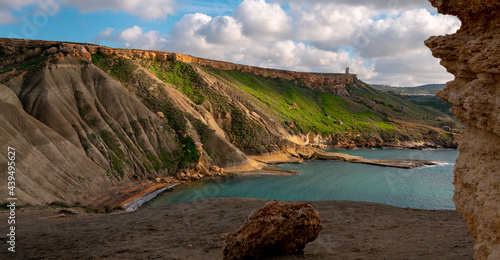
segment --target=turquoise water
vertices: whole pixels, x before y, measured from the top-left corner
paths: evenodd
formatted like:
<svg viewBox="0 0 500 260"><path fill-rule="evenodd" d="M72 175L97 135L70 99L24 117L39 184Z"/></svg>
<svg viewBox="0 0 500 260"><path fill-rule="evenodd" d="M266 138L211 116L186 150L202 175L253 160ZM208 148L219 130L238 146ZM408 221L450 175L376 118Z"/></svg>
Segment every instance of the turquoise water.
<svg viewBox="0 0 500 260"><path fill-rule="evenodd" d="M410 169L402 169L360 164L332 161L313 160L300 164L285 164L273 165L278 168L286 170L296 170L303 174L294 176L274 176L258 175L240 176L225 180L214 180L187 185L182 185L164 193L147 203L142 207L157 207L187 201L207 198L234 197L299 201L338 200L374 202L402 207L425 209L455 209L452 199L453 193L453 167L458 154L457 150L423 150L385 149L327 150L333 152L339 152L362 156L368 159L411 159L434 160L443 162L435 166L427 166Z"/></svg>

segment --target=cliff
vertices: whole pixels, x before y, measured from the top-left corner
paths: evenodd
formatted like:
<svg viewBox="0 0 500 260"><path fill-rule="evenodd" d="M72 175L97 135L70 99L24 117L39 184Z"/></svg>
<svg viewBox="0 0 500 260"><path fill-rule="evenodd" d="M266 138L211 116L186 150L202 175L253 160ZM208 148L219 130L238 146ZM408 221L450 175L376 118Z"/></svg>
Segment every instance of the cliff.
<svg viewBox="0 0 500 260"><path fill-rule="evenodd" d="M343 87L347 84L352 84L357 77L357 74L315 74L303 72L297 72L284 70L263 68L201 58L194 57L194 56L177 53L145 50L121 49L117 49L89 44L83 44L67 43L44 41L15 39L0 38L0 46L8 46L13 47L20 46L34 49L30 54L37 54L36 47L39 55L40 51L40 47L46 47L61 48L49 50L48 53L54 52L73 53L79 54L78 50L82 50L80 46L83 46L90 54L115 55L126 58L141 58L159 61L177 61L196 64L222 70L237 70L271 78L278 78L286 80L302 80L307 86L315 89L320 88L328 90Z"/></svg>
<svg viewBox="0 0 500 260"><path fill-rule="evenodd" d="M452 112L458 119L466 123L466 130L463 142L459 146L460 154L455 167L455 191L454 200L458 211L467 221L470 233L476 237L475 259L500 259L500 169L499 165L500 153L500 23L500 1L430 0L440 13L454 15L461 20L462 26L455 34L443 36L435 36L428 39L425 44L432 50L434 56L441 59L441 63L451 73L455 75L455 80L448 83L446 88L437 94L453 105Z"/></svg>

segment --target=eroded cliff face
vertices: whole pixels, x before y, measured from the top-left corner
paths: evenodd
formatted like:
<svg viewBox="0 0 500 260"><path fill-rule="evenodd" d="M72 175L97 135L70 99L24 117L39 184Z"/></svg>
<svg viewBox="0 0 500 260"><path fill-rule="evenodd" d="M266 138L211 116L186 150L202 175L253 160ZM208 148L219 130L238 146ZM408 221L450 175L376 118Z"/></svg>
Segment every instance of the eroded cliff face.
<svg viewBox="0 0 500 260"><path fill-rule="evenodd" d="M143 50L123 49L117 49L89 44L79 44L31 40L9 39L0 39L0 46L6 46L10 47L17 46L32 48L26 53L26 57L30 57L39 55L43 52L45 54L55 54L59 52L79 57L90 59L90 54L114 55L127 58L141 58L162 61L170 60L196 64L211 67L222 70L237 70L254 74L266 77L277 78L288 80L298 80L303 81L306 85L312 89L318 89L331 90L338 93L337 88L343 87L347 84L352 84L358 75L354 74L315 74L303 72L297 72L284 70L263 68L232 63L200 58L188 55L177 53L158 51ZM6 60L0 60L0 65L4 66L15 61L8 59ZM41 48L47 48L52 46L52 48L44 50Z"/></svg>
<svg viewBox="0 0 500 260"><path fill-rule="evenodd" d="M133 74L142 81L128 85L129 91L119 82L90 62L91 55L84 46L73 44L62 44L58 47L49 46L16 46L13 53L20 48L29 49L16 57L21 59L38 57L25 65L0 72L0 137L2 149L7 150L7 146L15 148L17 153L16 170L16 195L20 204L43 204L58 201L70 204L83 201L94 194L113 185L122 185L128 182L174 176L181 170L204 166L209 169L213 166L226 167L248 163L247 156L228 141L210 113L196 105L170 85L161 82L139 69ZM143 96L161 105L155 106L138 98ZM6 153L0 155L0 165L7 165ZM2 186L0 192L8 194L7 186ZM212 172L207 172L201 177L208 177ZM0 203L8 203L4 197Z"/></svg>
<svg viewBox="0 0 500 260"><path fill-rule="evenodd" d="M454 200L458 211L467 221L470 233L477 238L475 249L475 259L500 259L500 95L500 1L429 0L442 14L456 15L462 22L462 26L455 34L443 36L431 37L425 43L432 51L434 56L441 59L441 63L451 73L455 74L455 80L448 83L446 88L437 94L453 105L452 112L460 120L466 123L467 128L464 140L459 147L461 152L455 167L455 191Z"/></svg>

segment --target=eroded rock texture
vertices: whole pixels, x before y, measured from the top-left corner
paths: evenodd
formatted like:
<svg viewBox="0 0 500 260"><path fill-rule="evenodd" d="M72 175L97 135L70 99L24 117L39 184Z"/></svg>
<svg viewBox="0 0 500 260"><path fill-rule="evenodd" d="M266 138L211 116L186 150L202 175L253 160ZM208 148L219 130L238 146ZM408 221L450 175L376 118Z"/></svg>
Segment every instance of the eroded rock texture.
<svg viewBox="0 0 500 260"><path fill-rule="evenodd" d="M295 202L291 203L284 203L275 201L268 203L262 208L252 213L244 225L235 231L222 234L220 239L222 243L223 255L224 259L228 260L245 259L255 259L267 256L285 254L295 254L303 252L306 244L316 239L321 229L321 221L319 217L319 213L308 204Z"/></svg>
<svg viewBox="0 0 500 260"><path fill-rule="evenodd" d="M476 237L475 259L500 259L500 103L500 1L458 0L430 0L440 13L454 15L462 21L462 26L455 34L443 36L431 37L425 43L432 51L434 56L442 59L441 63L451 73L455 74L455 80L448 83L445 90L438 92L438 95L453 105L452 112L457 118L466 123L467 128L464 140L459 147L461 152L455 167L455 193L454 200L458 211L467 221L470 233Z"/></svg>

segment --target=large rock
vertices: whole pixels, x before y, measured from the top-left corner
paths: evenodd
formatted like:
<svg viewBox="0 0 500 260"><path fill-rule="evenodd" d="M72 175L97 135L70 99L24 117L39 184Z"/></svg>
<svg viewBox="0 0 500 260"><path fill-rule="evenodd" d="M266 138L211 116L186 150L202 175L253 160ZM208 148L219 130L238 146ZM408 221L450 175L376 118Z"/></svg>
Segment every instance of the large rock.
<svg viewBox="0 0 500 260"><path fill-rule="evenodd" d="M500 169L499 164L500 142L500 6L500 1L430 0L440 13L455 15L462 21L462 27L455 34L428 38L426 44L432 51L434 56L441 59L441 63L447 70L455 75L455 80L447 83L447 88L437 94L453 105L452 112L458 119L466 123L465 139L459 146L460 154L455 167L455 192L454 199L457 210L467 221L470 233L476 237L475 259L500 259Z"/></svg>
<svg viewBox="0 0 500 260"><path fill-rule="evenodd" d="M252 213L244 225L235 231L222 234L220 238L222 245L224 259L253 259L271 255L288 254L295 254L303 252L306 244L316 239L322 227L318 212L309 205L305 203L297 203L299 202L287 203L274 201L268 203L262 208Z"/></svg>

